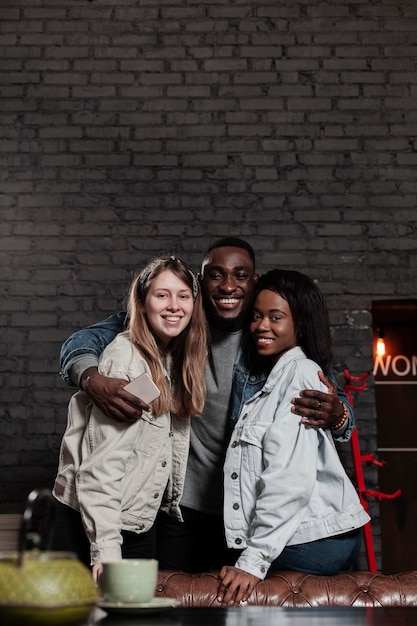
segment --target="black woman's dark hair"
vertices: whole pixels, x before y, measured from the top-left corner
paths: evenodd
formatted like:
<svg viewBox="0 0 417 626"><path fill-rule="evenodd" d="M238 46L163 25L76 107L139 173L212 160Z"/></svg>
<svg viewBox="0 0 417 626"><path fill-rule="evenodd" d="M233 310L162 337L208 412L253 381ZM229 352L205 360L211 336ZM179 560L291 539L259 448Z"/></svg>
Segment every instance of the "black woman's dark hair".
<svg viewBox="0 0 417 626"><path fill-rule="evenodd" d="M298 339L298 343L303 349L307 356L319 364L325 374L329 375L332 365L332 346L329 315L323 294L311 278L297 271L280 269L274 269L261 276L256 287L255 296L261 291L267 289L277 293L288 302Z"/></svg>

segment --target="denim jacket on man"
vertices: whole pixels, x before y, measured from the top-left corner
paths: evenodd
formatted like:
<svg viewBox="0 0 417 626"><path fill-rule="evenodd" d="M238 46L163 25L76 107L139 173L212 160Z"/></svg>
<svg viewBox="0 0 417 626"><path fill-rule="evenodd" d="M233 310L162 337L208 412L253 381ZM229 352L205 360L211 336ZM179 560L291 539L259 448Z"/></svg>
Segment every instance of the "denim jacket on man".
<svg viewBox="0 0 417 626"><path fill-rule="evenodd" d="M106 346L115 338L117 334L125 330L127 315L126 311L122 311L109 317L104 320L75 332L65 341L61 348L60 361L60 375L70 387L75 387L79 386L79 380L76 381L71 378L71 373L72 367L79 375L89 367L97 367L100 356Z"/></svg>
<svg viewBox="0 0 417 626"><path fill-rule="evenodd" d="M64 343L61 349L60 364L60 373L63 379L72 387L76 387L82 372L89 367L97 367L100 354L116 335L125 329L127 315L124 310L95 324L73 333ZM230 415L230 433L239 417L243 404L262 388L270 372L270 366L265 358L259 356L254 348L248 335L244 335L234 370L233 386L231 394ZM335 440L340 443L349 442L355 423L354 414L344 391L337 385L338 397L348 409L348 418L343 428L338 431L332 431ZM77 375L78 381L72 380L70 373ZM333 373L330 378L337 384Z"/></svg>

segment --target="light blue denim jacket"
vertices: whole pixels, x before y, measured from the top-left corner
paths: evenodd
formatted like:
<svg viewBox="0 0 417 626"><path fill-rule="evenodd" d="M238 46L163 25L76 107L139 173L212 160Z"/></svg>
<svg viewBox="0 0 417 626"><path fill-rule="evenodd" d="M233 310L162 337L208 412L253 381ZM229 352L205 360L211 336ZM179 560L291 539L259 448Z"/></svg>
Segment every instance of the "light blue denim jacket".
<svg viewBox="0 0 417 626"><path fill-rule="evenodd" d="M370 519L360 502L357 492L343 468L331 436L330 432L301 425L291 412L291 399L305 388L325 391L326 387L317 377L319 366L305 356L301 348L297 346L283 354L275 365L262 389L246 402L233 431L224 466L224 522L228 547L244 549L235 566L263 579L270 565L279 555L286 545L295 545L349 532L366 524Z"/></svg>
<svg viewBox="0 0 417 626"><path fill-rule="evenodd" d="M89 367L97 367L99 357L104 349L114 338L117 334L125 329L126 321L126 312L122 311L117 314L112 315L102 321L74 333L65 341L61 349L60 362L60 374L67 384L73 387L77 386L70 376L70 372L73 367L79 377L83 371ZM269 374L270 368L264 358L258 356L256 352L250 349L251 343L249 337L245 337L235 365L230 410L230 433L233 428L240 414L244 403L263 387ZM348 442L354 429L355 421L354 414L346 395L339 385L337 385L338 396L348 409L348 418L343 428L332 432L335 441L342 443ZM332 380L337 384L335 377L331 375Z"/></svg>
<svg viewBox="0 0 417 626"><path fill-rule="evenodd" d="M263 388L270 372L267 362L264 358L260 357L250 349L250 343L246 339L243 343L234 367L234 373L232 393L230 418L231 422L230 427L233 428L241 413L243 405L259 391ZM353 410L344 391L338 384L333 373L331 373L330 378L337 386L338 397L344 404L348 410L348 417L343 427L338 431L332 431L333 437L338 443L345 443L350 440L355 424L355 419ZM318 378L317 385L320 382ZM318 385L314 388L318 389Z"/></svg>

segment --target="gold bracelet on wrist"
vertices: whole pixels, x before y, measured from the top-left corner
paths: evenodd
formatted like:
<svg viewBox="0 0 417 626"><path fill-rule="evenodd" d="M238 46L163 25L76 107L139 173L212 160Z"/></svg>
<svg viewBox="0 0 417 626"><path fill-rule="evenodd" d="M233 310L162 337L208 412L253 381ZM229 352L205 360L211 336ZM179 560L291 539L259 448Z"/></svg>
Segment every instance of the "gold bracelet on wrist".
<svg viewBox="0 0 417 626"><path fill-rule="evenodd" d="M331 427L331 430L337 430L341 428L345 423L348 417L348 409L342 402L343 406L343 414L341 418L338 423Z"/></svg>

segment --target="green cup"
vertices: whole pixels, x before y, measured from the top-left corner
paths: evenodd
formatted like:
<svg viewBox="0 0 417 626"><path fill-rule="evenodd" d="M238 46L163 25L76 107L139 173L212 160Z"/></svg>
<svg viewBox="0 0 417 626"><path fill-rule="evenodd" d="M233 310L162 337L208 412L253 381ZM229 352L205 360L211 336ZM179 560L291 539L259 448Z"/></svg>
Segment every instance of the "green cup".
<svg viewBox="0 0 417 626"><path fill-rule="evenodd" d="M158 561L154 559L122 559L124 560L107 562L103 563L103 570L99 577L98 582L99 590L105 601L113 603L147 603L151 601L154 596L157 582L158 568Z"/></svg>

